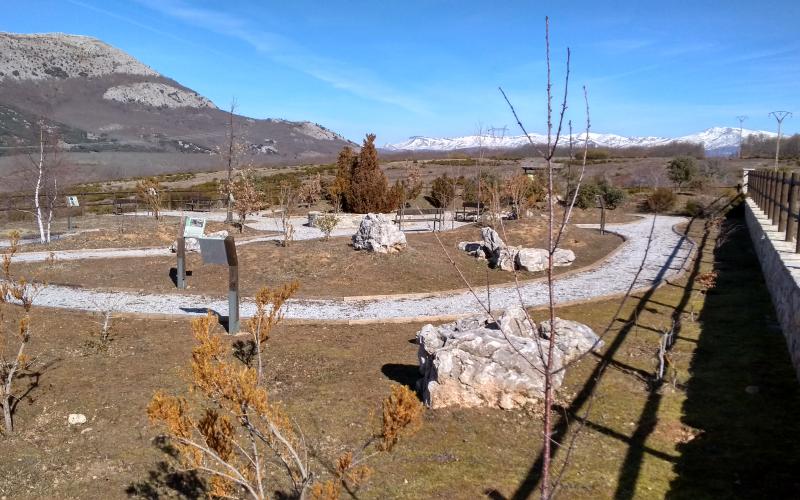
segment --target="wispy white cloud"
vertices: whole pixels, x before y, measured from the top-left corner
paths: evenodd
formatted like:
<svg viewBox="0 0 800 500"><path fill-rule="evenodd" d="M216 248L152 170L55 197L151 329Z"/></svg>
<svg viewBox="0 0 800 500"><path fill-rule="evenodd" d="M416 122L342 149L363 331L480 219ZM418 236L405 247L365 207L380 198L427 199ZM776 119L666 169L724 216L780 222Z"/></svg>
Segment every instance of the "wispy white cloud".
<svg viewBox="0 0 800 500"><path fill-rule="evenodd" d="M102 14L125 22L132 25L159 35L170 38L177 41L191 45L197 45L186 39L177 36L172 33L157 29L143 23L138 22L126 16L121 15L115 12L105 9L96 6L79 0L66 0L67 2L76 6Z"/></svg>
<svg viewBox="0 0 800 500"><path fill-rule="evenodd" d="M220 11L193 6L177 0L135 0L140 4L167 16L209 31L236 39L246 43L275 62L308 75L332 86L363 98L396 106L418 114L428 114L426 107L416 98L407 94L383 81L369 71L332 58L324 57L313 53L293 40L283 35L255 28L245 19Z"/></svg>

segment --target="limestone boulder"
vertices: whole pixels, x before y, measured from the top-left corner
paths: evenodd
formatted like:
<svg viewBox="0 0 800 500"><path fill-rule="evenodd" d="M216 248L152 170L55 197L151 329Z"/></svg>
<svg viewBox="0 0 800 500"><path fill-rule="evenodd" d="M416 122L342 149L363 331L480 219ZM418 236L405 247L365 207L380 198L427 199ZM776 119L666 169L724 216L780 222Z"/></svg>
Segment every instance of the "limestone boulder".
<svg viewBox="0 0 800 500"><path fill-rule="evenodd" d="M548 252L546 249L528 248L522 248L516 255L516 264L518 269L525 271L534 272L543 271L547 269L548 261ZM575 255L572 250L564 249L556 249L553 256L553 264L557 267L571 265L575 259Z"/></svg>
<svg viewBox="0 0 800 500"><path fill-rule="evenodd" d="M573 251L568 249L563 249L557 248L554 253L553 257L554 262L554 266L567 266L571 265L574 261L576 257Z"/></svg>
<svg viewBox="0 0 800 500"><path fill-rule="evenodd" d="M481 236L484 246L488 252L493 254L501 249L506 247L506 245L496 231L490 227L482 227L481 230Z"/></svg>
<svg viewBox="0 0 800 500"><path fill-rule="evenodd" d="M465 252L469 255L477 258L482 260L487 258L487 254L483 245L483 241L469 242L465 242L458 243L458 249Z"/></svg>
<svg viewBox="0 0 800 500"><path fill-rule="evenodd" d="M504 247L499 249L495 252L490 260L490 265L494 268L498 268L505 271L514 271L516 268L516 263L517 255L519 251L519 247Z"/></svg>
<svg viewBox="0 0 800 500"><path fill-rule="evenodd" d="M544 395L544 384L542 352L546 352L551 329L542 330L518 307L510 307L496 321L482 314L440 326L426 325L417 333L421 379L416 383L425 403L433 408L452 407L491 407L513 409L541 400ZM556 333L552 367L556 370L591 349L599 349L603 344L590 328L579 323L556 319ZM558 370L552 377L555 390L559 388L563 380L565 370Z"/></svg>
<svg viewBox="0 0 800 500"><path fill-rule="evenodd" d="M367 214L361 222L358 229L352 238L353 246L356 250L363 250L380 253L391 253L400 251L407 246L405 234L400 230L397 227L390 218L382 214Z"/></svg>
<svg viewBox="0 0 800 500"><path fill-rule="evenodd" d="M548 265L548 253L546 249L528 248L523 248L516 254L516 262L518 269L530 272L537 272L546 270Z"/></svg>

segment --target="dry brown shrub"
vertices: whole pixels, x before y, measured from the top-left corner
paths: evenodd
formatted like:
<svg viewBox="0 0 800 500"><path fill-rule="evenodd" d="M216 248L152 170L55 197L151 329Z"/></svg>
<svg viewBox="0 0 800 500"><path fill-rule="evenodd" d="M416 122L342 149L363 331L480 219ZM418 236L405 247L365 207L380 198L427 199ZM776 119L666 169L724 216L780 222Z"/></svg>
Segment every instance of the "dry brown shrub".
<svg viewBox="0 0 800 500"><path fill-rule="evenodd" d="M390 452L403 434L412 434L418 430L421 424L421 418L423 407L415 393L405 386L399 385L392 385L391 393L383 402L381 440L380 449Z"/></svg>
<svg viewBox="0 0 800 500"><path fill-rule="evenodd" d="M192 352L190 367L190 391L193 395L191 400L157 391L148 407L148 414L152 422L161 424L178 452L179 459L184 468L201 472L209 476L210 495L221 497L249 497L262 500L268 496L267 483L275 480L267 471L267 464L278 461L293 486L295 495L302 498L307 494L314 499L339 499L343 488L352 492L369 479L371 471L363 462L378 452L391 450L400 437L409 435L418 429L421 422L422 405L413 393L405 386L393 386L391 395L383 401L382 430L360 448L359 457L348 451L338 458L333 479L315 484L308 460L308 451L302 434L281 406L270 401L268 391L256 369L233 363L221 337L212 331L217 317L210 315L192 321L192 330L197 343ZM256 296L257 312L249 324L257 346L266 341L271 330L282 318L281 307L297 288L296 282L277 289L262 289ZM375 453L365 455L365 449L377 442Z"/></svg>

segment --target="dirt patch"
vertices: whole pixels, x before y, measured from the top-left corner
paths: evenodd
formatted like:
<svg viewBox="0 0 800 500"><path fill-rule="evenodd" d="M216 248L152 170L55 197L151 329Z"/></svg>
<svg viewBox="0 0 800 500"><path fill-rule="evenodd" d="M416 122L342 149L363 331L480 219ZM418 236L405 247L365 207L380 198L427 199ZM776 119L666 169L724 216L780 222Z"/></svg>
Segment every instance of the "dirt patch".
<svg viewBox="0 0 800 500"><path fill-rule="evenodd" d="M338 297L342 296L430 292L466 287L453 269L435 235L426 232L408 234L409 249L396 254L385 255L353 251L349 237L294 242L288 249L270 241L255 243L238 248L240 284L243 295L252 295L262 286L276 286L287 281L298 280L302 284L299 297ZM161 292L177 292L170 272L177 265L174 257L102 259L82 261L60 261L44 266L40 264L20 264L14 266L14 273L39 281L80 287ZM488 268L487 262L470 257L456 248L457 242L480 240L480 228L469 226L438 234L444 247L471 283L477 286L513 282L513 273ZM570 227L565 234L561 247L573 250L577 257L572 266L556 268L561 273L592 264L612 252L623 240L614 234L601 235L595 230ZM188 254L187 259L188 289L181 293L221 294L227 289L228 270L222 266L203 265L199 254ZM504 240L509 244L530 247L546 247L546 224L542 219L508 222ZM522 272L519 279L530 279L543 276L544 272L532 273Z"/></svg>

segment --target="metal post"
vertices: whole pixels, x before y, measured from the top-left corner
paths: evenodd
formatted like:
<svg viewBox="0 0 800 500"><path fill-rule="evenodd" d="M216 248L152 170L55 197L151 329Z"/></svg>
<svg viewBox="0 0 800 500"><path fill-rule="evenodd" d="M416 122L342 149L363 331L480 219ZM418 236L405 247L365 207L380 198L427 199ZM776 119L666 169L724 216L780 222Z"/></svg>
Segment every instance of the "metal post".
<svg viewBox="0 0 800 500"><path fill-rule="evenodd" d="M778 211L778 228L779 232L786 231L786 227L788 211L788 190L789 174L783 171L780 175L780 186L779 190L780 194L778 204L779 202Z"/></svg>
<svg viewBox="0 0 800 500"><path fill-rule="evenodd" d="M789 242L794 241L797 230L798 197L797 189L798 173L792 173L790 177L788 189L786 234L785 241Z"/></svg>
<svg viewBox="0 0 800 500"><path fill-rule="evenodd" d="M177 253L176 280L176 285L178 289L186 289L185 251L185 243L184 230L186 222L186 217L180 217L180 224L178 228L176 255Z"/></svg>
<svg viewBox="0 0 800 500"><path fill-rule="evenodd" d="M238 260L234 238L231 236L227 236L224 241L229 270L228 312L228 334L235 334L239 332L240 328L240 321L239 308L240 304L239 291Z"/></svg>

